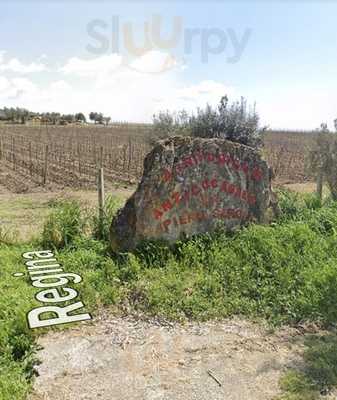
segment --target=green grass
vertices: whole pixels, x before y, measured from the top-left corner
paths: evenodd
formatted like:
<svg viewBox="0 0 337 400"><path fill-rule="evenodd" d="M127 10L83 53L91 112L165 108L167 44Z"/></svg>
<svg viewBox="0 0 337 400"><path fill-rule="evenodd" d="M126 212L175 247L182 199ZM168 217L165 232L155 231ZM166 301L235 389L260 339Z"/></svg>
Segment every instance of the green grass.
<svg viewBox="0 0 337 400"><path fill-rule="evenodd" d="M303 356L303 365L297 369L291 369L283 375L280 381L280 386L283 392L276 400L317 400L328 394L333 388L337 386L337 336L329 333L328 335L308 337L305 341L305 348Z"/></svg>
<svg viewBox="0 0 337 400"><path fill-rule="evenodd" d="M337 322L337 204L328 200L323 204L311 196L296 196L285 191L281 196L282 217L268 226L252 225L232 235L219 231L211 235L203 235L168 247L165 243L146 242L141 244L134 253L110 255L107 231L111 217L116 208L113 201L107 204L103 240L97 240L97 219L91 214L83 213L76 202L56 203L46 222L41 241L25 245L0 245L0 288L2 295L0 299L0 398L4 400L24 398L30 386L34 353L34 335L27 328L25 314L34 307L34 296L36 292L28 280L13 277L12 273L24 270L21 254L26 250L38 250L46 246L53 248L65 271L79 274L84 280L74 287L86 305L86 311L95 314L101 306L112 306L116 310L134 310L175 320L197 319L202 320L239 315L252 319L266 319L271 325L295 324L301 321L312 320L326 327L334 326ZM290 371L281 382L284 393L282 399L297 400L314 400L319 392L336 385L336 370L330 366L337 365L337 358L328 358L335 353L336 341L323 346L321 338L311 349L319 349L317 354L307 351L304 359L308 367L300 371Z"/></svg>
<svg viewBox="0 0 337 400"><path fill-rule="evenodd" d="M30 250L30 247L18 246L10 246L2 245L0 251L0 291L1 295L0 300L0 400L10 400L25 399L30 386L32 374L32 363L34 359L34 351L35 349L33 332L28 329L26 321L26 313L32 309L36 303L34 301L34 290L26 278L15 278L12 274L16 272L24 272L24 267L21 255L24 251Z"/></svg>

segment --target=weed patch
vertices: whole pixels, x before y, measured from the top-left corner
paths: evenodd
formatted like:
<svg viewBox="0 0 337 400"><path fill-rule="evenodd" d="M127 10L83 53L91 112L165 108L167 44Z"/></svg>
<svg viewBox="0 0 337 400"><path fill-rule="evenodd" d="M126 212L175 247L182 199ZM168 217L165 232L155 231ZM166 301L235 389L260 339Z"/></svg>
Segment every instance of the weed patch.
<svg viewBox="0 0 337 400"><path fill-rule="evenodd" d="M82 215L80 205L75 201L68 201L63 203L52 212L45 223L42 235L42 245L46 248L60 249L71 244L75 238L81 236L85 227L85 220Z"/></svg>

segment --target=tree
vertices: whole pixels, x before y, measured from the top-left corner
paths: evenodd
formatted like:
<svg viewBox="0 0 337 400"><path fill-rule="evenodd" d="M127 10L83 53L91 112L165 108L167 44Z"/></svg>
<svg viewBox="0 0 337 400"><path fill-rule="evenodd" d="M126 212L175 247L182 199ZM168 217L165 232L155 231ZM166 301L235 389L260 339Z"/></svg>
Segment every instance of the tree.
<svg viewBox="0 0 337 400"><path fill-rule="evenodd" d="M89 117L90 121L93 121L94 123L95 119L97 113L94 112L90 112Z"/></svg>
<svg viewBox="0 0 337 400"><path fill-rule="evenodd" d="M180 126L179 125L174 123L174 115L173 115L168 111L162 111L157 114L153 115L153 119L154 131L156 137L160 138L164 138L168 136L172 136L175 134L179 134L179 130Z"/></svg>
<svg viewBox="0 0 337 400"><path fill-rule="evenodd" d="M97 123L102 124L103 124L104 118L104 117L102 113L98 113L96 114L95 123L99 122Z"/></svg>
<svg viewBox="0 0 337 400"><path fill-rule="evenodd" d="M86 122L86 118L84 114L80 112L80 113L75 114L75 118L76 122L84 122L84 123Z"/></svg>
<svg viewBox="0 0 337 400"><path fill-rule="evenodd" d="M16 118L16 110L13 108L9 108L5 107L4 110L4 114L5 112L6 118L7 120L12 122L13 123L15 122Z"/></svg>
<svg viewBox="0 0 337 400"><path fill-rule="evenodd" d="M337 134L329 131L326 123L322 123L320 128L317 132L315 139L314 145L309 154L309 165L312 172L316 175L317 183L317 194L320 199L322 199L322 194L324 181L326 180L333 199L337 201L337 165L335 160L337 159Z"/></svg>
<svg viewBox="0 0 337 400"><path fill-rule="evenodd" d="M217 108L213 108L208 104L204 109L198 108L196 114L189 115L184 110L177 113L163 112L153 116L154 132L160 137L165 137L180 134L208 138L222 138L250 146L255 147L259 147L262 143L262 136L266 128L259 128L259 117L256 111L255 105L249 108L246 100L242 97L240 101L229 104L228 97L224 95L221 99Z"/></svg>
<svg viewBox="0 0 337 400"><path fill-rule="evenodd" d="M61 114L59 113L53 112L51 113L50 113L49 117L53 125L55 125L60 122L61 116Z"/></svg>
<svg viewBox="0 0 337 400"><path fill-rule="evenodd" d="M21 123L21 124L25 124L30 114L28 110L23 108L18 108L18 106L15 110L14 114L15 114L14 120Z"/></svg>
<svg viewBox="0 0 337 400"><path fill-rule="evenodd" d="M89 119L95 123L96 123L97 119L99 114L96 112L90 112L89 117Z"/></svg>
<svg viewBox="0 0 337 400"><path fill-rule="evenodd" d="M111 121L111 117L104 117L103 119L106 126L109 125L110 121Z"/></svg>
<svg viewBox="0 0 337 400"><path fill-rule="evenodd" d="M0 120L4 121L8 119L7 118L5 111L2 109L0 109Z"/></svg>
<svg viewBox="0 0 337 400"><path fill-rule="evenodd" d="M75 119L74 115L70 114L64 114L66 115L62 115L62 119L66 121L68 123L72 123L76 120Z"/></svg>
<svg viewBox="0 0 337 400"><path fill-rule="evenodd" d="M154 133L157 138L164 138L169 136L180 135L191 135L191 128L189 122L190 117L187 112L184 110L177 112L170 113L167 109L167 111L162 111L155 115L153 117Z"/></svg>
<svg viewBox="0 0 337 400"><path fill-rule="evenodd" d="M98 123L103 124L104 117L102 113L92 112L90 112L89 117L92 122L93 120L95 124Z"/></svg>

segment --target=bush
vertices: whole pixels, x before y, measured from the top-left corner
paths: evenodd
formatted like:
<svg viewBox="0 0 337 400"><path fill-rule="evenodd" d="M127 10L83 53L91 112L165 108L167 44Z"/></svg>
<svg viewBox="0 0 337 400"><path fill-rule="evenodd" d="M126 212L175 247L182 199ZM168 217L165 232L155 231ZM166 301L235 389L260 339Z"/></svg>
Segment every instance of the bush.
<svg viewBox="0 0 337 400"><path fill-rule="evenodd" d="M336 164L337 152L337 137L336 133L331 133L327 128L326 124L322 124L320 129L315 137L314 146L309 153L308 158L308 166L311 172L315 174L320 181L321 185L323 185L323 181L326 180L332 197L336 202L337 198L337 168Z"/></svg>
<svg viewBox="0 0 337 400"><path fill-rule="evenodd" d="M280 220L286 221L297 217L301 211L302 207L300 203L299 194L286 190L279 189L277 192L278 200L278 204L280 208Z"/></svg>
<svg viewBox="0 0 337 400"><path fill-rule="evenodd" d="M247 102L242 96L241 101L237 101L229 104L227 96L224 96L215 110L208 104L205 109L198 109L196 115L190 115L184 110L177 113L171 113L168 111L159 113L153 117L154 131L157 137L163 138L175 135L188 135L196 137L211 138L221 138L253 147L260 147L262 143L262 136L267 128L259 128L259 117L255 107L247 107Z"/></svg>
<svg viewBox="0 0 337 400"><path fill-rule="evenodd" d="M305 194L303 197L306 208L313 210L316 210L322 208L323 204L323 200L318 196L315 194Z"/></svg>
<svg viewBox="0 0 337 400"><path fill-rule="evenodd" d="M121 205L121 201L110 195L106 197L105 202L103 213L104 219L101 221L97 212L93 215L92 220L92 231L94 239L102 240L108 242L110 234L110 227L114 216Z"/></svg>
<svg viewBox="0 0 337 400"><path fill-rule="evenodd" d="M60 249L72 243L75 238L82 235L86 225L86 220L82 217L80 205L75 201L65 201L60 204L51 214L47 219L44 225L42 236L42 243L46 248L50 247L56 249Z"/></svg>

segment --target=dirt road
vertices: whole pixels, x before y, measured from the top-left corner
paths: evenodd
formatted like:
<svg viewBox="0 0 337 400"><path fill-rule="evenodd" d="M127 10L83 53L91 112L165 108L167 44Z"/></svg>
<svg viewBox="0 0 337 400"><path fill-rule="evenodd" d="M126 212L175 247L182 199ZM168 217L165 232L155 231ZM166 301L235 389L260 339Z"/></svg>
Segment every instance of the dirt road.
<svg viewBox="0 0 337 400"><path fill-rule="evenodd" d="M303 337L296 329L287 329L271 334L263 327L240 320L228 320L223 322L182 325L164 325L155 321L146 322L129 318L107 318L96 322L94 326L83 325L69 331L52 333L40 338L39 343L45 348L38 354L43 363L37 367L39 375L35 384L35 392L29 400L122 400L126 399L135 400L270 400L279 393L278 383L282 370L298 361Z"/></svg>

